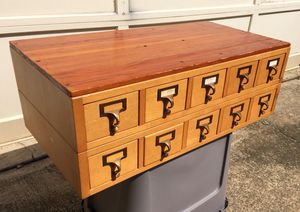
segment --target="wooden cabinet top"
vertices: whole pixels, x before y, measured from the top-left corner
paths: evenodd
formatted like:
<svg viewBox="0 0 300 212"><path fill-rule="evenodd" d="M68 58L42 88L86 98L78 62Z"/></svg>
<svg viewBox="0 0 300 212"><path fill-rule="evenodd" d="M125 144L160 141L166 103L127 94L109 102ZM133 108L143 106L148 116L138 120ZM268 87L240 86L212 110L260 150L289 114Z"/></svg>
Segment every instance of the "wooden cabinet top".
<svg viewBox="0 0 300 212"><path fill-rule="evenodd" d="M100 91L150 79L206 66L239 58L290 46L289 43L255 34L208 22L187 23L137 28L126 30L118 30L53 37L13 41L9 44L16 50L68 95L73 97Z"/></svg>

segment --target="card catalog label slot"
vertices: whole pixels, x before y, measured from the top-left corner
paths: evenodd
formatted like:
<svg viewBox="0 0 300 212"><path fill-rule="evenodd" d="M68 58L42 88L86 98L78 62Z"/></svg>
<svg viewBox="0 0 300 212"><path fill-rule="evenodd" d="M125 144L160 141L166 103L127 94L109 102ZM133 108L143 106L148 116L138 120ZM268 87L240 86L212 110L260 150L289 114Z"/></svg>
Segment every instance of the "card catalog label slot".
<svg viewBox="0 0 300 212"><path fill-rule="evenodd" d="M172 96L176 94L176 89L174 88L170 89L162 91L161 92L161 97Z"/></svg>
<svg viewBox="0 0 300 212"><path fill-rule="evenodd" d="M274 67L278 65L278 59L274 60L269 61L269 67Z"/></svg>
<svg viewBox="0 0 300 212"><path fill-rule="evenodd" d="M204 85L209 85L216 84L217 80L217 77L215 76L213 77L212 77L205 79Z"/></svg>

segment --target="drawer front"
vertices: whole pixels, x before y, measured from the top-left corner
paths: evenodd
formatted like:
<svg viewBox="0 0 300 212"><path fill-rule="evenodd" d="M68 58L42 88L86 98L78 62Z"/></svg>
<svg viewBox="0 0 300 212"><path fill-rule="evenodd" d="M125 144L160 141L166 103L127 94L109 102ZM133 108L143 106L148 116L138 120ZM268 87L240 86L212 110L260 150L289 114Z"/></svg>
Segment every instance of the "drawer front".
<svg viewBox="0 0 300 212"><path fill-rule="evenodd" d="M262 59L259 66L258 70L257 77L255 84L258 85L259 85L271 82L274 80L278 80L280 77L282 71L283 63L284 65L285 54L281 54L279 55L278 55Z"/></svg>
<svg viewBox="0 0 300 212"><path fill-rule="evenodd" d="M134 127L138 125L138 92L134 92L128 94L88 104L84 106L85 121L86 129L87 141L91 141L100 138L108 136L112 136L120 131L122 131Z"/></svg>
<svg viewBox="0 0 300 212"><path fill-rule="evenodd" d="M212 101L217 99L222 98L225 79L226 73L226 69L221 70L217 71L211 73L194 77L193 81L192 98L191 105L192 107L197 105L206 104Z"/></svg>
<svg viewBox="0 0 300 212"><path fill-rule="evenodd" d="M217 134L217 130L219 115L219 110L212 112L202 116L196 118L189 121L188 124L188 133L187 146L193 146L198 144L202 144L202 145L206 144L208 139L216 135Z"/></svg>
<svg viewBox="0 0 300 212"><path fill-rule="evenodd" d="M222 108L221 113L221 119L220 132L221 132L232 129L239 128L239 126L247 121L248 110L250 101L250 99L246 99L248 100L241 101L237 103Z"/></svg>
<svg viewBox="0 0 300 212"><path fill-rule="evenodd" d="M116 180L119 177L137 169L138 161L138 148L137 141L132 141L132 142L104 152L93 156L88 158L90 178L90 184L91 188L101 185L107 182Z"/></svg>
<svg viewBox="0 0 300 212"><path fill-rule="evenodd" d="M248 89L253 87L257 70L258 62L259 61L253 61L248 63L247 63L229 68L227 72L227 78L225 96L237 93L241 93Z"/></svg>
<svg viewBox="0 0 300 212"><path fill-rule="evenodd" d="M145 121L148 122L156 119L169 117L168 116L171 114L181 111L185 109L186 96L187 88L187 80L186 79L178 81L170 83L150 88L146 89L146 108Z"/></svg>
<svg viewBox="0 0 300 212"><path fill-rule="evenodd" d="M275 98L276 93L276 89L271 91L270 91L260 95L256 96L252 99L252 104L250 116L250 120L253 121L257 120L264 117L268 116L272 111L273 106Z"/></svg>
<svg viewBox="0 0 300 212"><path fill-rule="evenodd" d="M145 137L144 144L145 151L144 152L144 164L145 166L157 161L162 161L166 159L171 155L176 153L180 151L182 147L183 125L184 124L180 124L173 127L167 129Z"/></svg>

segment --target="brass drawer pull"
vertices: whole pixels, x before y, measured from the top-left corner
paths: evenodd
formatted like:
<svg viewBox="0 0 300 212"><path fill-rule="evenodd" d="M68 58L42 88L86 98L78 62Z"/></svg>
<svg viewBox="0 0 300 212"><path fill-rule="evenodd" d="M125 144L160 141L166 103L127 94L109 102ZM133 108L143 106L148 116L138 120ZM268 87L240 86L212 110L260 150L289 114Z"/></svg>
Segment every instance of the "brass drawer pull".
<svg viewBox="0 0 300 212"><path fill-rule="evenodd" d="M233 128L238 125L240 120L241 120L241 113L239 112L233 112L231 115L233 116L232 127Z"/></svg>
<svg viewBox="0 0 300 212"><path fill-rule="evenodd" d="M99 105L100 115L100 117L107 117L109 120L109 125L110 135L114 135L119 130L120 118L120 113L127 110L127 99L125 98L123 99L122 99L106 103L102 104ZM105 107L106 108L109 106L117 105L121 103L121 105L122 105L120 109L114 109L110 111L105 111Z"/></svg>
<svg viewBox="0 0 300 212"><path fill-rule="evenodd" d="M278 71L276 68L278 66L280 59L281 58L276 58L278 59L270 60L269 60L267 65L268 73L267 82L265 83L267 83L273 80L275 75L279 72Z"/></svg>
<svg viewBox="0 0 300 212"><path fill-rule="evenodd" d="M248 74L242 74L238 77L240 77L240 83L238 92L240 92L245 89L244 86L249 82L249 78Z"/></svg>
<svg viewBox="0 0 300 212"><path fill-rule="evenodd" d="M211 115L209 116L204 118L197 121L196 128L201 130L200 131L199 142L201 142L206 139L206 137L209 133L209 126L212 122L213 118L213 115Z"/></svg>
<svg viewBox="0 0 300 212"><path fill-rule="evenodd" d="M259 116L260 118L260 116L265 114L265 113L269 108L269 101L271 97L271 94L269 94L264 96L263 96L259 98L259 102L258 104L260 105Z"/></svg>
<svg viewBox="0 0 300 212"><path fill-rule="evenodd" d="M216 75L205 77L202 79L202 88L205 88L205 104L206 104L210 101L212 100L212 96L215 94L216 90L215 86L218 82L219 76L219 74L216 74Z"/></svg>
<svg viewBox="0 0 300 212"><path fill-rule="evenodd" d="M275 75L277 74L278 70L274 67L269 67L268 70L268 74L267 83L273 80Z"/></svg>
<svg viewBox="0 0 300 212"><path fill-rule="evenodd" d="M205 88L206 90L205 103L207 103L212 100L212 95L214 95L216 90L215 91L215 86L213 85L207 85Z"/></svg>
<svg viewBox="0 0 300 212"><path fill-rule="evenodd" d="M165 118L169 115L171 114L171 110L174 106L174 97L178 95L178 85L174 85L176 86L171 86L166 88L160 89L158 90L157 99L158 101L162 101L163 103L163 118Z"/></svg>
<svg viewBox="0 0 300 212"><path fill-rule="evenodd" d="M244 108L244 104L244 103L237 106L231 108L231 110L230 114L233 118L232 120L232 124L231 128L234 128L236 125L237 127L242 118L242 116L241 112L242 112Z"/></svg>
<svg viewBox="0 0 300 212"><path fill-rule="evenodd" d="M252 65L248 65L250 66L243 67L238 69L237 76L237 77L241 79L240 80L238 92L239 93L243 90L245 89L245 85L248 84L249 80L249 76L251 72L252 68ZM246 70L246 69L249 71L242 73L242 70Z"/></svg>
<svg viewBox="0 0 300 212"><path fill-rule="evenodd" d="M103 166L109 165L111 168L111 174L112 180L114 180L120 176L121 170L121 160L127 157L127 148L125 148L118 151L111 153L107 155L103 156ZM119 154L121 155L118 155ZM115 156L117 157L114 157Z"/></svg>
<svg viewBox="0 0 300 212"><path fill-rule="evenodd" d="M169 155L169 153L171 150L171 141L175 139L175 130L174 129L173 131L160 135L156 137L156 146L160 146L161 148L161 160L162 160ZM171 135L171 138L166 139L162 141L160 141L162 137L169 136L167 135Z"/></svg>

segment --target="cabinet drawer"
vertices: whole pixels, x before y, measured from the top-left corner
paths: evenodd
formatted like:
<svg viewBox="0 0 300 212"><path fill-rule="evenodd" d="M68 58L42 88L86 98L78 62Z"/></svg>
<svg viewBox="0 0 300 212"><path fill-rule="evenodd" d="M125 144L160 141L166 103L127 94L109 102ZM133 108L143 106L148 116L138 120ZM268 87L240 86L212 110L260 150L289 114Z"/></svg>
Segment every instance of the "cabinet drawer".
<svg viewBox="0 0 300 212"><path fill-rule="evenodd" d="M252 105L251 109L250 118L251 121L254 121L267 116L272 112L274 101L276 93L276 89L271 91L270 91L260 95L254 97L252 101Z"/></svg>
<svg viewBox="0 0 300 212"><path fill-rule="evenodd" d="M146 89L146 108L145 121L148 122L157 119L161 118L165 118L169 115L183 110L185 109L186 96L187 88L187 79L182 80Z"/></svg>
<svg viewBox="0 0 300 212"><path fill-rule="evenodd" d="M137 169L138 160L137 147L137 140L136 140L129 143L93 156L88 158L90 178L90 184L91 188L101 185L107 182L115 180L119 177L125 174Z"/></svg>
<svg viewBox="0 0 300 212"><path fill-rule="evenodd" d="M197 105L206 104L212 101L217 99L222 98L226 72L226 68L222 70L216 71L211 73L194 77L193 81L192 98L191 105L192 107Z"/></svg>
<svg viewBox="0 0 300 212"><path fill-rule="evenodd" d="M236 93L240 93L248 89L253 87L254 85L255 78L258 64L258 61L253 61L251 62L232 67L228 69L227 74L225 96L230 95Z"/></svg>
<svg viewBox="0 0 300 212"><path fill-rule="evenodd" d="M221 132L232 129L237 128L241 125L247 121L248 110L250 101L250 99L245 99L247 100L244 100L234 104L232 104L221 109L221 119L220 132Z"/></svg>
<svg viewBox="0 0 300 212"><path fill-rule="evenodd" d="M134 127L138 125L138 92L134 92L127 94L123 95L88 104L84 106L85 121L86 129L87 141L91 141L100 138L111 135L112 136L116 133Z"/></svg>
<svg viewBox="0 0 300 212"><path fill-rule="evenodd" d="M144 158L144 164L145 166L157 161L163 160L168 158L168 156L176 153L180 151L182 147L183 125L184 124L180 124L175 126L158 132L145 137L144 144L145 151Z"/></svg>
<svg viewBox="0 0 300 212"><path fill-rule="evenodd" d="M196 118L189 121L188 125L188 129L187 146L191 146L199 144L206 144L207 139L211 138L217 134L217 130L219 115L219 110L212 112L202 116Z"/></svg>
<svg viewBox="0 0 300 212"><path fill-rule="evenodd" d="M255 84L258 85L271 82L271 81L279 79L281 74L284 61L285 57L285 54L282 54L278 55L262 59L260 63L257 75Z"/></svg>

